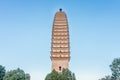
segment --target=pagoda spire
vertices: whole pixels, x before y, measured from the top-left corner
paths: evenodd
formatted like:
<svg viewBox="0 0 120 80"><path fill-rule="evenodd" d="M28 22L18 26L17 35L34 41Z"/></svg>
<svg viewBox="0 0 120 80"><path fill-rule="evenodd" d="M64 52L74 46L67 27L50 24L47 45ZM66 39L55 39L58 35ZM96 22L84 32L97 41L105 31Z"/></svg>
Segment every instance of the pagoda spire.
<svg viewBox="0 0 120 80"><path fill-rule="evenodd" d="M60 8L59 11L62 12L62 8Z"/></svg>

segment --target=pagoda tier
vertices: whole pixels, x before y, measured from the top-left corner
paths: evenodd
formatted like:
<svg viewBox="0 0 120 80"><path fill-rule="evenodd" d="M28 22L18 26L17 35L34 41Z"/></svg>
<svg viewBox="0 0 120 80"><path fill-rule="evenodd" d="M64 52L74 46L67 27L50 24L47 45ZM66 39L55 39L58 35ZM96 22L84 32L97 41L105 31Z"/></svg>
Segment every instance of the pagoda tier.
<svg viewBox="0 0 120 80"><path fill-rule="evenodd" d="M67 56L68 58L70 53L69 52L70 52L69 47L69 33L67 19L66 14L63 12L57 12L54 18L53 28L52 35L52 46L51 53L52 51L51 55L51 59L53 59L55 57L63 56L64 54L64 52L68 52L68 54L65 55ZM56 52L59 54L54 54Z"/></svg>

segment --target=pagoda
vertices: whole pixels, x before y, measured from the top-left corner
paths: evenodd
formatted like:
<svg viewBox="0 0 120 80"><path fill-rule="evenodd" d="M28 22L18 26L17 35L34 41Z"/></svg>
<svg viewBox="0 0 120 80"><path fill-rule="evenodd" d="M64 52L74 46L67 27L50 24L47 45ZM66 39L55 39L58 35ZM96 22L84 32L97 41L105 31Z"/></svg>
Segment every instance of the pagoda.
<svg viewBox="0 0 120 80"><path fill-rule="evenodd" d="M69 36L68 20L67 19L66 13L61 9L57 12L56 13L54 17L54 19L52 31L52 35L51 50L51 56L52 66L52 70L57 70L55 71L61 72L63 68L69 68L70 53L70 49Z"/></svg>

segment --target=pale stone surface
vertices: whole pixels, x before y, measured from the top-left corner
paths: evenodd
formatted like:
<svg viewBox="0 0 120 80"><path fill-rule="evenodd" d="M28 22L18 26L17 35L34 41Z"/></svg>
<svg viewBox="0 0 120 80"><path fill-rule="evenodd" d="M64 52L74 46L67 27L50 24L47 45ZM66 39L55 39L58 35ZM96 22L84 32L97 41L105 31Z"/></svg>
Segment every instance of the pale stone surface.
<svg viewBox="0 0 120 80"><path fill-rule="evenodd" d="M54 69L59 72L61 72L63 68L68 68L69 66L70 54L69 39L69 33L68 24L67 17L65 13L66 12L59 11L61 12L57 12L55 15L53 24L52 37L51 52L52 67L52 71Z"/></svg>

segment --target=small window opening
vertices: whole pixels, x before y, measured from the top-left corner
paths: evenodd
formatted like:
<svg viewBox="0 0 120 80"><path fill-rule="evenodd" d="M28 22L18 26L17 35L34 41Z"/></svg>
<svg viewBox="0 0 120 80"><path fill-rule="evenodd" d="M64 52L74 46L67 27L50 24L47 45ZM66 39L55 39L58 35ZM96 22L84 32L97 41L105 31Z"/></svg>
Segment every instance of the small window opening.
<svg viewBox="0 0 120 80"><path fill-rule="evenodd" d="M61 66L59 66L59 71L61 71Z"/></svg>

